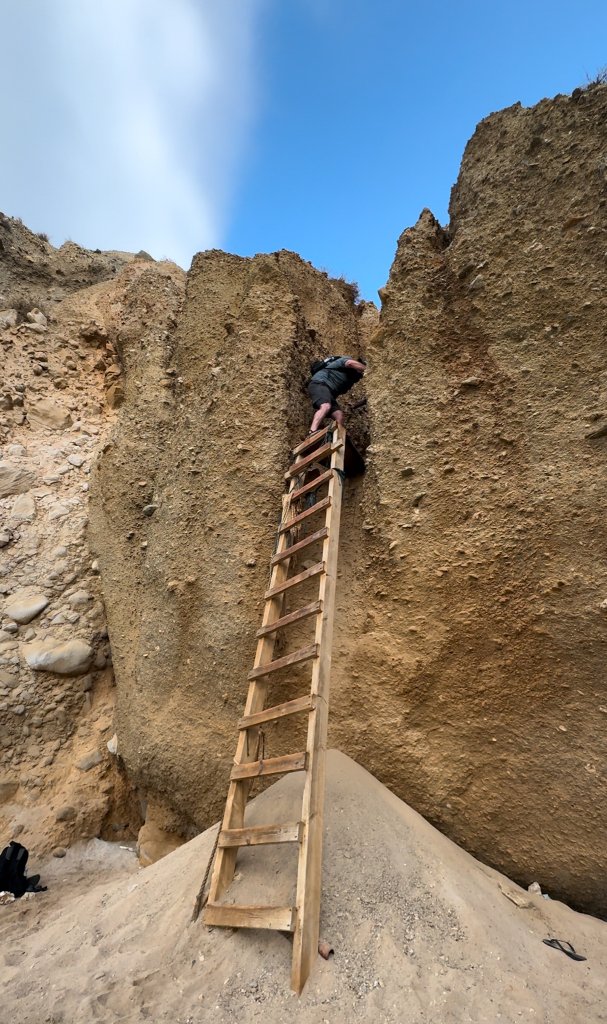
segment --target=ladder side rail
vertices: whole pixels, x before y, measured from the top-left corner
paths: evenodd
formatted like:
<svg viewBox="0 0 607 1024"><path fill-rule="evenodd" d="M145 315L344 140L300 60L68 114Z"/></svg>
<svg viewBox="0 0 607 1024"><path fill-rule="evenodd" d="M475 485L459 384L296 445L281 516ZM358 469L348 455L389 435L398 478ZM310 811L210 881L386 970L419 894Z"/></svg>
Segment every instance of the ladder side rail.
<svg viewBox="0 0 607 1024"><path fill-rule="evenodd" d="M248 779L230 780L221 831L243 827L246 807L252 781ZM212 871L208 902L216 904L232 880L235 872L237 847L217 849ZM269 682L267 676L250 681L245 705L244 718L264 710ZM233 764L240 765L255 760L258 729L252 728L239 732ZM276 638L276 633L268 633L258 638L253 668L258 667L272 659ZM281 618L285 594L284 590L265 601L262 623L262 628ZM288 558L271 566L270 590L286 581L292 559ZM287 495L283 496L281 522L284 522L290 510L293 495L298 487L295 475L290 481ZM283 552L291 544L289 531L279 532L276 554ZM304 461L305 456L298 454L295 463Z"/></svg>
<svg viewBox="0 0 607 1024"><path fill-rule="evenodd" d="M296 920L294 938L291 985L296 992L301 992L317 957L319 930L322 865L323 814L332 638L335 605L343 472L345 449L345 429L338 425L335 438L342 443L334 447L331 460L332 474L328 491L331 500L326 517L328 536L322 548L326 571L320 578L319 599L322 603L322 610L317 617L315 640L320 646L320 655L313 664L311 689L315 705L308 719L307 749L308 759L302 803L302 839L299 852L296 901Z"/></svg>
<svg viewBox="0 0 607 1024"><path fill-rule="evenodd" d="M222 831L243 827L246 807L252 779L230 780L221 828ZM235 871L237 848L229 847L217 849L212 871L208 902L216 903L232 880ZM258 728L239 732L233 764L238 765L256 760ZM264 710L269 681L266 676L249 682L244 714L248 716ZM255 668L272 658L276 637L276 633L270 633L258 639L254 663ZM281 616L284 598L284 591L265 602L262 625L268 625ZM290 563L289 558L273 566L271 574L271 586L277 586L287 578ZM283 533L278 538L277 551L285 550L289 542L289 533ZM283 519L287 511L293 486L291 486L287 495L283 496Z"/></svg>

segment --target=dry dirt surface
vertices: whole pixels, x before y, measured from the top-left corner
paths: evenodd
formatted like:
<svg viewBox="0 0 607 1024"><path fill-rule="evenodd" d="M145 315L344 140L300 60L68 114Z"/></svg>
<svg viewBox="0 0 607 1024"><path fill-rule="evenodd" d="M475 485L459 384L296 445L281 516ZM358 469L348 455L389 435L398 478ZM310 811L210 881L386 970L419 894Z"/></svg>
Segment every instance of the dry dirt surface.
<svg viewBox="0 0 607 1024"><path fill-rule="evenodd" d="M367 1021L377 1024L518 1024L523 1021L545 1024L597 1023L606 1019L603 996L607 975L606 925L524 890L459 849L348 757L331 751L329 759L321 932L336 951L328 962L320 959L300 999L289 991L291 944L280 933L208 929L200 922L190 923L194 898L217 830L213 828L149 868L138 871L129 852L116 850L108 860L114 871L103 870L103 844L91 853L93 872L69 870L69 853L60 875L49 877L49 892L0 908L0 954L4 1015L15 1024L78 1024L151 1021L155 1024L231 1024L235 1021L316 1024ZM252 819L291 820L298 815L300 786L293 775L267 790L251 805ZM256 871L258 897L279 902L284 897L285 865L265 847ZM541 942L549 936L569 940L588 960L577 963ZM249 850L239 863L243 879L258 851Z"/></svg>

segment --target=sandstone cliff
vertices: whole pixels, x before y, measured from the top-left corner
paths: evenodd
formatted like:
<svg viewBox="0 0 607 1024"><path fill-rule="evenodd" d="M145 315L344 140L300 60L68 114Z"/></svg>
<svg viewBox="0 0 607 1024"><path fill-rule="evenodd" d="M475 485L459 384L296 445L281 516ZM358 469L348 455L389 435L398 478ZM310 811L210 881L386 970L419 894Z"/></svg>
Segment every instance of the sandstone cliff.
<svg viewBox="0 0 607 1024"><path fill-rule="evenodd" d="M332 693L331 740L468 850L527 885L532 879L580 908L604 912L603 784L607 575L603 562L607 409L604 313L607 88L597 86L526 109L516 106L483 120L466 150L446 229L426 210L415 227L403 232L383 299L379 331L372 305L356 303L353 290L287 252L244 259L218 252L199 253L186 280L177 268L119 254L88 254L74 246L58 252L12 224L13 239L1 254L7 268L5 305L17 311L2 332L16 380L4 408L2 457L20 474L22 494L35 502L37 519L10 536L2 649L9 791L5 821L24 826L30 764L36 764L39 709L70 693L61 730L61 787L77 773L76 723L88 752L101 752L102 763L92 768L108 790L103 808L81 832L45 819L55 843L118 822L128 832L137 826L137 806L113 781L126 768L146 816L146 840L156 851L212 823L222 806L280 507L282 476L290 449L306 428L309 413L304 387L309 360L319 352L368 353L367 410L351 414L350 424L369 461L366 476L345 484ZM55 539L40 509L75 498L79 527L85 526L88 495L69 470L35 492L49 457L62 466L73 450L72 432L95 467L91 476L90 535ZM40 640L81 641L99 661L88 698L76 697L80 678L51 676L28 667L26 645ZM49 397L75 420L50 451L36 427L36 403ZM60 366L22 346L34 306L42 308ZM16 590L53 601L29 626L10 617ZM91 596L97 620L71 606L79 589ZM88 701L103 701L102 732L94 734ZM284 730L267 736L276 753L294 741ZM113 655L118 701L113 724L110 661ZM107 647L97 568L101 579L112 651ZM47 782L46 750L40 748L40 795ZM293 695L302 681L289 676L279 692ZM19 499L14 490L3 502L9 516ZM50 556L58 558L61 577L51 578ZM118 758L105 746L116 728ZM131 815L114 815L130 799ZM52 542L70 555L53 555Z"/></svg>
<svg viewBox="0 0 607 1024"><path fill-rule="evenodd" d="M451 224L445 233L426 211L415 228L403 233L383 300L382 325L369 353L375 370L368 380L373 450L365 487L365 506L383 599L375 603L385 644L372 644L385 718L399 739L398 753L386 749L384 720L371 730L375 773L472 852L526 882L534 875L581 906L607 909L600 879L605 870L604 740L606 705L604 683L607 619L606 523L607 387L604 290L607 240L607 88L597 87L530 108L513 107L484 120L468 145L451 202ZM351 662L364 658L364 643Z"/></svg>
<svg viewBox="0 0 607 1024"><path fill-rule="evenodd" d="M139 323L150 288L163 310L181 299L184 274L179 269L122 253L91 253L70 242L57 250L12 218L0 217L0 339L3 369L0 402L0 606L0 832L3 842L16 837L38 854L54 847L59 853L76 838L101 835L118 840L135 836L141 820L141 811L123 767L114 755L114 678L98 570L87 544L89 470L121 399L121 368L116 358L116 338L129 329L131 310L136 304L135 323ZM153 302L146 303L146 334L152 329Z"/></svg>

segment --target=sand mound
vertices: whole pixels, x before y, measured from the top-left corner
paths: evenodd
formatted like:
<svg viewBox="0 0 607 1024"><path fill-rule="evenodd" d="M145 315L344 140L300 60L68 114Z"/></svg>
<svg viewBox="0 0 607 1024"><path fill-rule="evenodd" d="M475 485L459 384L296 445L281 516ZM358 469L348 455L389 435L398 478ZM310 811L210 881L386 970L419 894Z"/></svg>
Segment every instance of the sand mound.
<svg viewBox="0 0 607 1024"><path fill-rule="evenodd" d="M47 893L0 909L4 1015L16 1024L75 1024L92 1021L215 1022L251 1021L284 1022L293 1014L303 1022L459 1022L533 1021L549 1024L598 1021L607 971L606 925L557 903L527 894L503 876L473 860L345 755L332 751L328 767L324 888L321 933L336 949L329 962L320 960L301 998L289 992L291 945L282 934L211 929L190 921L193 902L216 831L214 827L143 872L128 866L128 852L118 859L114 873L87 877L64 868L64 885L56 880ZM252 804L251 820L292 820L297 814L300 780L291 776L271 787ZM241 858L260 863L259 885L280 899L281 872L275 873L284 850L248 851ZM589 959L576 963L541 942L549 935L567 939ZM529 902L527 907L516 906L509 896Z"/></svg>

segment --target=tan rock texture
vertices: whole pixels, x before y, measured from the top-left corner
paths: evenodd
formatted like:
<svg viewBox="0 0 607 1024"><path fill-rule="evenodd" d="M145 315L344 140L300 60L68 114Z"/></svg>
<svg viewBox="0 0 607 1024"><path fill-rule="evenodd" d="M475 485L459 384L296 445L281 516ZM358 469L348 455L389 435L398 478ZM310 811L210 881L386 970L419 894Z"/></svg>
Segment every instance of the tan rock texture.
<svg viewBox="0 0 607 1024"><path fill-rule="evenodd" d="M197 256L190 271L184 308L175 332L145 339L122 337L120 351L125 373L125 398L112 439L102 454L93 485L90 532L100 563L119 689L117 724L120 751L137 785L181 813L185 832L205 826L220 813L250 663L277 525L290 449L306 431L311 416L304 388L310 361L319 352L357 352L364 344L373 307L355 305L351 287L318 271L290 252L245 259L213 251Z"/></svg>
<svg viewBox="0 0 607 1024"><path fill-rule="evenodd" d="M466 150L446 230L427 212L401 238L383 302L380 331L368 343L369 467L365 480L346 483L334 654L332 732L334 741L468 850L526 884L534 880L580 907L607 910L604 901L604 680L607 580L603 562L607 401L604 312L607 88L595 87L525 109L517 106L483 120ZM122 334L119 344L124 402L93 481L92 540L100 561L119 690L118 746L138 786L181 817L183 834L209 824L221 810L267 577L289 449L307 428L308 410L303 385L312 355L365 350L373 311L356 305L347 288L287 252L248 260L213 251L197 256L189 275L184 311L165 332ZM296 734L271 735L272 753L292 747ZM305 686L303 677L289 677L275 692L286 696ZM360 412L350 420L363 446L368 428Z"/></svg>
<svg viewBox="0 0 607 1024"><path fill-rule="evenodd" d="M357 730L365 689L371 687L369 725L347 749L360 757L371 747L373 772L449 835L478 856L526 883L536 876L549 891L584 907L607 912L602 881L606 870L605 733L606 596L607 398L605 283L607 245L607 87L595 87L527 109L516 106L483 120L465 151L460 177L451 197L451 225L445 233L427 211L401 238L383 301L381 328L369 350L374 371L368 378L372 447L364 501L374 560L374 608L383 608L381 627L352 651L351 666L366 662L342 737Z"/></svg>
<svg viewBox="0 0 607 1024"><path fill-rule="evenodd" d="M122 331L153 330L155 315L171 317L182 299L185 273L173 265L145 262L121 253L91 253L70 242L57 249L16 220L0 215L0 501L0 832L3 844L15 836L37 854L84 837L99 836L122 840L136 837L142 811L119 758L108 753L107 742L113 734L114 678L98 572L86 541L90 465L114 418L108 392L119 385L122 369L116 358L115 340ZM151 288L157 297L156 307L146 298Z"/></svg>

